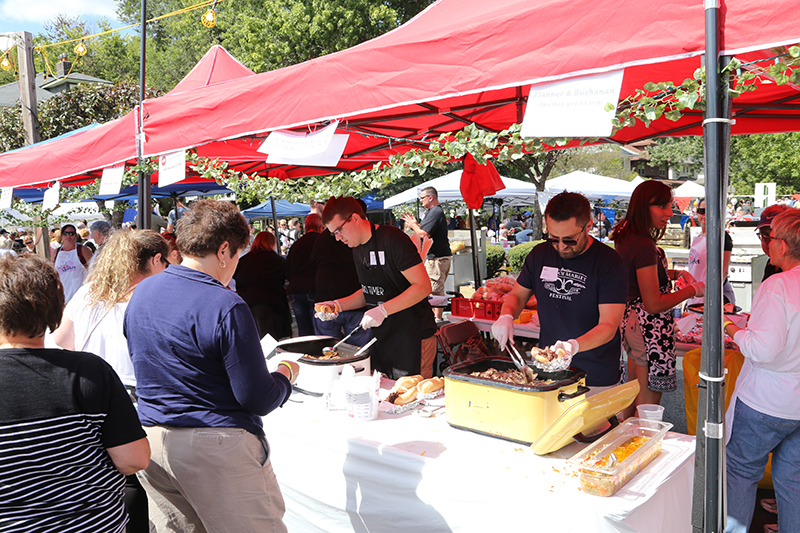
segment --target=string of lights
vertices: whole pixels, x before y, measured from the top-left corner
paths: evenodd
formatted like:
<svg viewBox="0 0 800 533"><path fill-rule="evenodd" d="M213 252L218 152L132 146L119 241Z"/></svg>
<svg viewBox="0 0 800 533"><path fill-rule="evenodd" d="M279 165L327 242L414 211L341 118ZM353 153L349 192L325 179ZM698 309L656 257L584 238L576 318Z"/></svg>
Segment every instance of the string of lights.
<svg viewBox="0 0 800 533"><path fill-rule="evenodd" d="M85 56L88 52L87 41L96 38L108 35L138 26L137 23L73 39L36 46L35 51L39 52L43 61L45 76L55 76L46 49L67 44L77 43L74 48L75 57L70 72L79 58ZM145 21L149 23L176 16L208 7L201 17L201 23L208 28L213 28L216 24L216 5L225 0L203 0L202 2L162 15L151 18ZM16 44L4 52L0 61L0 68L6 71L16 70L12 57L12 51L16 49Z"/></svg>

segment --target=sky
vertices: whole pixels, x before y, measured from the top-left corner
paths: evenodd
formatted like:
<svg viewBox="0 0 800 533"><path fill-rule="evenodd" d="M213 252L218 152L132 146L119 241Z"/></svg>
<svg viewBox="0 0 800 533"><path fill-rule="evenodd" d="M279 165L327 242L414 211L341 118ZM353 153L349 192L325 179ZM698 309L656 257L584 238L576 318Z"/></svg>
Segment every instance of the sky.
<svg viewBox="0 0 800 533"><path fill-rule="evenodd" d="M116 4L113 0L26 0L22 2L18 0L0 0L0 34L10 32L27 31L34 35L44 32L44 24L51 21L60 14L72 18L80 16L84 20L90 23L92 29L97 30L97 19L106 18L114 29L125 25L117 20L115 12ZM2 49L5 40L0 35L0 49Z"/></svg>

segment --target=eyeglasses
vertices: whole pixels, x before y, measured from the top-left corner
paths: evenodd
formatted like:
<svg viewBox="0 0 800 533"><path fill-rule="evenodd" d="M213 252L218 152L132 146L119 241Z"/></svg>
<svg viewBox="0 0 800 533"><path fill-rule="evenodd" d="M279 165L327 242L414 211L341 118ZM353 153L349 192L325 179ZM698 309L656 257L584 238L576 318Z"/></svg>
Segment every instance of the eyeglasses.
<svg viewBox="0 0 800 533"><path fill-rule="evenodd" d="M554 246L558 246L559 243L569 247L576 246L581 235L586 231L586 227L574 236L569 238L548 237L546 240L549 243Z"/></svg>
<svg viewBox="0 0 800 533"><path fill-rule="evenodd" d="M757 237L765 244L769 244L769 242L774 238L770 235L769 235L761 233L757 233Z"/></svg>
<svg viewBox="0 0 800 533"><path fill-rule="evenodd" d="M706 213L706 209L704 208L697 208L697 214L700 215L705 215Z"/></svg>
<svg viewBox="0 0 800 533"><path fill-rule="evenodd" d="M62 235L67 236L75 236L76 234L76 232L72 231L66 231L62 232Z"/></svg>
<svg viewBox="0 0 800 533"><path fill-rule="evenodd" d="M336 236L337 235L341 235L341 232L343 228L351 219L353 215L353 213L351 213L343 222L337 229L332 232L332 235Z"/></svg>
<svg viewBox="0 0 800 533"><path fill-rule="evenodd" d="M33 241L24 241L25 246L26 245L31 244L33 244Z"/></svg>

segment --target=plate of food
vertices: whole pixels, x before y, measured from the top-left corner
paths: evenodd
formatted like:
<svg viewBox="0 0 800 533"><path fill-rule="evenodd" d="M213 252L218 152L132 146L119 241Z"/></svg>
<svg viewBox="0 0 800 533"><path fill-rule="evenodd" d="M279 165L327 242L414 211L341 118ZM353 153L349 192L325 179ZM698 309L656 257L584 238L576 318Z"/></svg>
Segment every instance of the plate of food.
<svg viewBox="0 0 800 533"><path fill-rule="evenodd" d="M724 314L732 315L736 315L742 313L742 308L731 303L727 303L723 305ZM704 304L700 303L694 304L687 305L687 310L695 313L702 314L704 313Z"/></svg>

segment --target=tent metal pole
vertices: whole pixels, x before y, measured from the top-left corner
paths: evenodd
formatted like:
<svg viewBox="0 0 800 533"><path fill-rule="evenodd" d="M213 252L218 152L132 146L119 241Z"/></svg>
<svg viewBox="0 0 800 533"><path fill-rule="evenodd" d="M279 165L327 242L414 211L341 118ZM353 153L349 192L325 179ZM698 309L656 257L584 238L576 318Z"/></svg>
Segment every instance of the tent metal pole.
<svg viewBox="0 0 800 533"><path fill-rule="evenodd" d="M480 272L480 267L478 251L478 241L476 233L478 231L477 224L473 209L468 208L469 216L470 235L472 251L473 270L475 286L476 291L482 284Z"/></svg>
<svg viewBox="0 0 800 533"><path fill-rule="evenodd" d="M280 232L277 219L276 211L276 207L274 197L271 196L270 199L271 204L272 212L273 225L276 239L276 252L281 256L280 241Z"/></svg>
<svg viewBox="0 0 800 533"><path fill-rule="evenodd" d="M137 118L137 164L141 165L143 161L143 145L144 141L143 124L144 113L143 108L143 101L145 97L146 57L146 0L141 0L141 20L140 75L140 94ZM140 170L138 174L137 203L138 203L137 224L138 229L151 229L151 175Z"/></svg>
<svg viewBox="0 0 800 533"><path fill-rule="evenodd" d="M706 53L706 110L704 126L707 226L707 263L700 384L706 400L699 403L698 417L695 479L692 523L695 531L716 532L725 528L725 477L723 367L724 350L722 329L723 311L722 282L724 216L725 194L727 187L726 148L723 144L730 139L723 133L730 130L729 113L724 118L722 101L728 94L723 88L720 74L719 47L719 0L705 0Z"/></svg>

